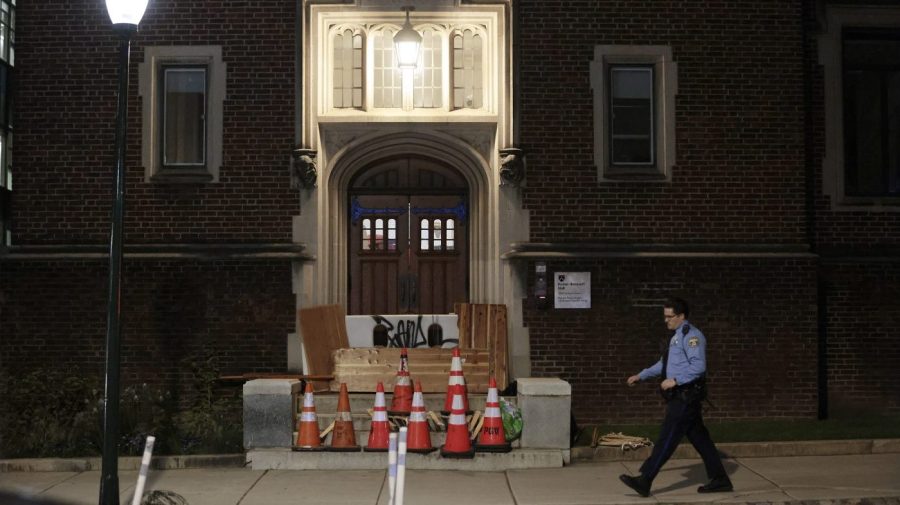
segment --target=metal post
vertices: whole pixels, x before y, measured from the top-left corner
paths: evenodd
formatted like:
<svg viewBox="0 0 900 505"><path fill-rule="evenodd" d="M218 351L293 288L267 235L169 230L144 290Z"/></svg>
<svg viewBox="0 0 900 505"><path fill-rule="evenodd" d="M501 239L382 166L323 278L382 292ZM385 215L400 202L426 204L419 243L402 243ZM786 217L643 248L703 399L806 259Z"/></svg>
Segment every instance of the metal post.
<svg viewBox="0 0 900 505"><path fill-rule="evenodd" d="M103 430L103 446L99 505L119 505L118 459L120 380L121 279L125 198L125 165L130 43L137 26L128 24L114 24L114 29L120 37L119 50L117 111L116 120L116 157L114 199L111 215L111 224L109 258L109 271L108 326L106 338L106 359Z"/></svg>

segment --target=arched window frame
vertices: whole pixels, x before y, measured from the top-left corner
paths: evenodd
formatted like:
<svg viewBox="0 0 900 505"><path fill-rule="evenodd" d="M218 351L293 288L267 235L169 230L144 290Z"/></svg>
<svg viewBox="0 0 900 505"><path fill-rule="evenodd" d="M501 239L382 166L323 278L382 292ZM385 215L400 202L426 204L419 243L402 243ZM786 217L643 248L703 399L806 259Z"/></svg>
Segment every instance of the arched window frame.
<svg viewBox="0 0 900 505"><path fill-rule="evenodd" d="M484 110L488 108L490 103L488 74L491 70L488 54L489 41L486 30L482 26L467 24L452 27L448 35L448 83L447 87L448 101L450 110ZM454 94L457 84L454 79L454 75L456 68L454 45L456 36L464 37L467 31L472 32L474 37L479 37L481 41L480 55L481 59L481 83L481 107L477 108L472 108L458 105L455 100Z"/></svg>
<svg viewBox="0 0 900 505"><path fill-rule="evenodd" d="M361 25L339 24L331 27L327 37L327 54L330 55L325 77L326 85L325 89L329 110L341 111L346 110L366 110L368 97L366 92L368 85L369 76L367 70L369 66L367 59L369 42L365 28ZM352 37L360 37L362 49L362 67L361 72L362 76L361 89L362 100L360 106L343 107L337 107L334 93L335 85L334 73L337 63L334 57L336 40L338 35L345 36L348 31Z"/></svg>

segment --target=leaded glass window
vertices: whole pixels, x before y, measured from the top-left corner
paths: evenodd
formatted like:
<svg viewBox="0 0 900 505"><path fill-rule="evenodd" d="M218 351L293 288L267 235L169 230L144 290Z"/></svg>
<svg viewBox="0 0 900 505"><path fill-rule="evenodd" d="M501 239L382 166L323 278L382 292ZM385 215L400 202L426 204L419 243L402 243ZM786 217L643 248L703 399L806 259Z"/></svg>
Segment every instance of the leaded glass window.
<svg viewBox="0 0 900 505"><path fill-rule="evenodd" d="M363 63L364 59L363 38L361 34L355 34L351 29L347 29L335 34L333 41L333 48L334 54L332 79L333 103L334 108L363 108Z"/></svg>
<svg viewBox="0 0 900 505"><path fill-rule="evenodd" d="M483 43L482 36L472 30L463 30L452 35L452 53L453 109L460 109L467 108L480 110L483 106L483 54L482 47Z"/></svg>
<svg viewBox="0 0 900 505"><path fill-rule="evenodd" d="M374 87L374 108L401 108L401 73L397 65L393 41L393 31L385 29L374 33L372 37L374 62L373 69Z"/></svg>
<svg viewBox="0 0 900 505"><path fill-rule="evenodd" d="M421 33L423 38L420 51L419 64L414 77L414 106L418 108L442 108L442 74L443 58L442 49L443 45L441 35L437 30L427 29Z"/></svg>

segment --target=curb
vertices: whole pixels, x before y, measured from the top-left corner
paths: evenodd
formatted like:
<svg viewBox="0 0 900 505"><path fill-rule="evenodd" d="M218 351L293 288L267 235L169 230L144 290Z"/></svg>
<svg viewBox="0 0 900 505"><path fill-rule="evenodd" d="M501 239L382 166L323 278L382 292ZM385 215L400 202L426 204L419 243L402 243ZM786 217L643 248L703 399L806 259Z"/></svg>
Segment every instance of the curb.
<svg viewBox="0 0 900 505"><path fill-rule="evenodd" d="M747 505L896 505L900 504L900 497L896 496L888 496L884 497L872 497L850 498L798 500L786 501L764 501L742 502L727 502L732 505L739 505L743 503ZM717 502L668 502L660 501L653 505L710 505Z"/></svg>
<svg viewBox="0 0 900 505"><path fill-rule="evenodd" d="M715 444L725 458L734 458L807 456L852 455L895 453L900 452L900 439L854 439L850 440L800 441L732 443ZM580 462L591 461L603 462L643 460L650 456L651 448L646 447L635 450L625 450L615 447L600 447L595 448L585 447L576 447L571 450L571 460ZM676 459L697 458L696 450L686 441L678 447L672 457Z"/></svg>
<svg viewBox="0 0 900 505"><path fill-rule="evenodd" d="M0 460L0 473L9 472L79 472L101 470L102 459L98 457L90 458L29 458ZM196 468L240 468L245 466L245 454L204 455L154 456L151 461L151 468L159 470L166 470ZM125 470L136 471L140 469L141 457L120 457L118 461L119 470Z"/></svg>

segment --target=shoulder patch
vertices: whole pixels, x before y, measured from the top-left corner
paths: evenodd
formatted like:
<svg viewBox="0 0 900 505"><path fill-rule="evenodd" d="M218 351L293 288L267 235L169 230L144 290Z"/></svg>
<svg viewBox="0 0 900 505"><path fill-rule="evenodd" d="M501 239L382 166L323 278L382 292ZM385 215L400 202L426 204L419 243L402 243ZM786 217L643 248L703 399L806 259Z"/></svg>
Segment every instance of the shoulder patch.
<svg viewBox="0 0 900 505"><path fill-rule="evenodd" d="M695 336L691 337L688 341L688 345L691 347L697 347L699 344L699 337Z"/></svg>

